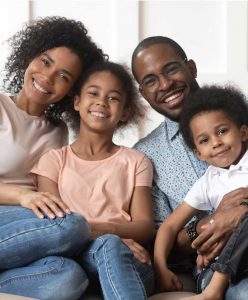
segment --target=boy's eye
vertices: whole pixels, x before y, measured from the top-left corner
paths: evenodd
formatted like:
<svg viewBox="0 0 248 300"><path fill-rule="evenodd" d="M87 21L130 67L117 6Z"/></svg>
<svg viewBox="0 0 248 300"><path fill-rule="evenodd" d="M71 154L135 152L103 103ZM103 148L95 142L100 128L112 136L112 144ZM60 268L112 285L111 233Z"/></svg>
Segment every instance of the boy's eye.
<svg viewBox="0 0 248 300"><path fill-rule="evenodd" d="M207 138L204 138L200 140L199 143L200 144L205 144L209 141L208 140Z"/></svg>
<svg viewBox="0 0 248 300"><path fill-rule="evenodd" d="M228 130L227 128L223 128L218 131L218 135L220 135L220 136L225 134Z"/></svg>

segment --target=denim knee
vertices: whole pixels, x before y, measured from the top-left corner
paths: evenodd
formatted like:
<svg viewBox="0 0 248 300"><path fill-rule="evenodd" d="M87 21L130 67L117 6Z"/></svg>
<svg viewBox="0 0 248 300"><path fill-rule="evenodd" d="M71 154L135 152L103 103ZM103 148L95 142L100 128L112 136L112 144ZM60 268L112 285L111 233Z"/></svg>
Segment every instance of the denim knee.
<svg viewBox="0 0 248 300"><path fill-rule="evenodd" d="M60 253L64 255L69 257L78 255L84 248L90 239L90 228L89 224L85 218L79 214L75 213L70 214L66 214L64 218L57 218L50 221L56 223L56 227L58 232L57 236L58 248L60 248ZM62 244L62 249L61 247Z"/></svg>

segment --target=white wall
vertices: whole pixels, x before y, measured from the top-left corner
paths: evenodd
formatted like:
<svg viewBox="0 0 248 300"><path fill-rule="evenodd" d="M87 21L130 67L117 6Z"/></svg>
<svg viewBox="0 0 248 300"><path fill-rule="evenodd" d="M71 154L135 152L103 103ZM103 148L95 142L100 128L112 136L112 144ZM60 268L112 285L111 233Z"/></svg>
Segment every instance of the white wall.
<svg viewBox="0 0 248 300"><path fill-rule="evenodd" d="M89 33L99 46L109 55L111 60L116 61L130 65L132 51L141 39L151 35L164 35L175 39L185 50L189 58L193 58L198 65L198 80L200 84L216 82L220 83L230 81L240 86L247 95L248 71L248 33L248 1L226 1L222 0L214 1L146 1L124 0L38 0L34 1L24 0L2 0L0 14L0 41L4 40L19 28L24 21L42 16L59 15L77 19L82 21L88 29ZM143 126L137 129L133 128L124 132L123 136L115 139L120 142L130 146L142 136L145 135L162 121L163 117L150 109L148 117ZM4 62L6 49L1 51L0 64Z"/></svg>

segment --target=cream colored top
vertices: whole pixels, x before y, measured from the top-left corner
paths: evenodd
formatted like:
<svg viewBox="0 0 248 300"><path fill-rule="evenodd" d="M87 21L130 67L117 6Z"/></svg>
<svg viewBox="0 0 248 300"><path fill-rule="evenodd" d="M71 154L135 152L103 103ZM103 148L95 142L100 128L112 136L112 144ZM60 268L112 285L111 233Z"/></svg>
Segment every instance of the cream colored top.
<svg viewBox="0 0 248 300"><path fill-rule="evenodd" d="M32 189L35 189L33 182L28 176L30 170L36 161L46 152L51 149L60 147L68 143L68 131L64 123L60 126L56 127L49 122L44 116L40 117L30 115L17 107L10 97L0 94L0 181L4 183L15 184Z"/></svg>
<svg viewBox="0 0 248 300"><path fill-rule="evenodd" d="M45 154L34 167L31 171L32 173L47 177L57 183L60 195L63 200L73 212L81 213L89 222L104 222L125 223L131 221L130 208L133 191L136 186L146 186L151 187L152 183L153 172L151 163L147 157L142 153L134 149L122 147L114 154L106 159L95 161L89 161L81 159L73 153L70 146L66 146L61 149L52 150Z"/></svg>

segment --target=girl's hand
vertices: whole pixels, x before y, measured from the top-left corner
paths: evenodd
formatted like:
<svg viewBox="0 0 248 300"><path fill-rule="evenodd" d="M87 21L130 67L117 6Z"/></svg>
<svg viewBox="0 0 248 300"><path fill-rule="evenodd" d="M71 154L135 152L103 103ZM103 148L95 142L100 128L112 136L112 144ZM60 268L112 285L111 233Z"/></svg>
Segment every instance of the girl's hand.
<svg viewBox="0 0 248 300"><path fill-rule="evenodd" d="M138 259L140 262L145 263L149 265L151 265L151 259L149 254L145 248L136 242L132 239L122 239L122 240L129 248L133 253L136 259Z"/></svg>
<svg viewBox="0 0 248 300"><path fill-rule="evenodd" d="M48 192L39 192L28 190L23 190L23 191L20 195L20 205L27 208L31 209L35 214L38 218L42 219L46 216L47 216L52 219L53 219L57 216L58 217L64 217L65 212L66 213L70 214L70 210L69 209L66 205L61 199L61 198L52 194Z"/></svg>
<svg viewBox="0 0 248 300"><path fill-rule="evenodd" d="M183 287L183 285L181 281L177 276L177 275L168 269L163 269L165 270L156 270L156 280L159 291L181 291Z"/></svg>

